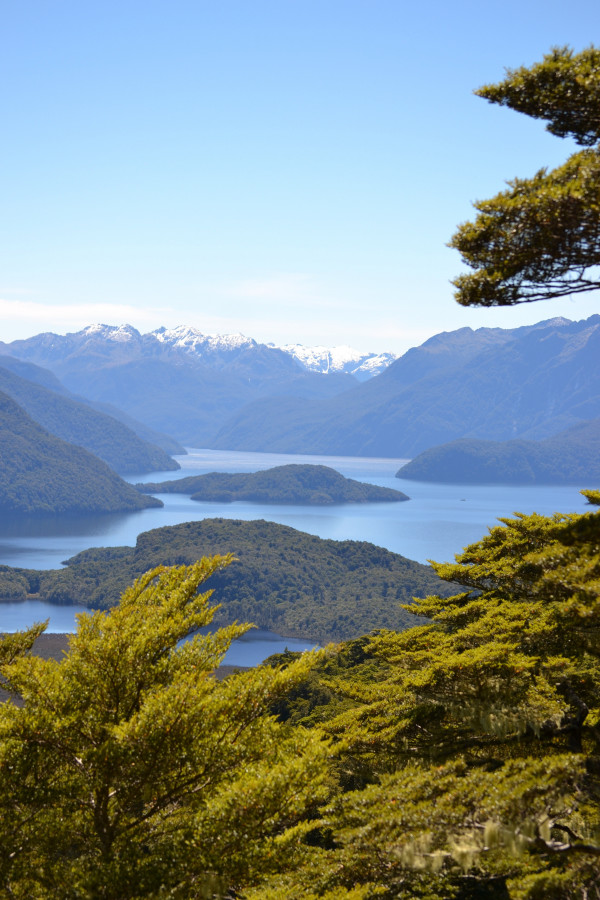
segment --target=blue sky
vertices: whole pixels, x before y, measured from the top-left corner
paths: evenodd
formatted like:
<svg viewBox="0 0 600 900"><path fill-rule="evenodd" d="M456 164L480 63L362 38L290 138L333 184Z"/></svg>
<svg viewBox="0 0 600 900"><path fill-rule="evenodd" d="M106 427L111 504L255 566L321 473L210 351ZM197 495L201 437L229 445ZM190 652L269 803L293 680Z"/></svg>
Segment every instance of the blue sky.
<svg viewBox="0 0 600 900"><path fill-rule="evenodd" d="M2 199L0 254L0 339L7 341L48 330L64 333L93 322L130 323L142 331L188 323L208 333L241 332L267 343L349 344L363 350L403 351L442 330L487 326L514 327L558 315L578 320L599 311L598 294L504 310L466 310L455 304L449 279L462 270L458 254L445 246L457 224L471 216L471 202L497 193L507 179L559 164L574 147L546 133L542 124L474 97L473 88L503 78L504 68L533 63L556 44L580 49L600 41L600 12L596 0L464 0L423 2L342 0L169 0L88 0L8 0L2 5L0 194Z"/></svg>

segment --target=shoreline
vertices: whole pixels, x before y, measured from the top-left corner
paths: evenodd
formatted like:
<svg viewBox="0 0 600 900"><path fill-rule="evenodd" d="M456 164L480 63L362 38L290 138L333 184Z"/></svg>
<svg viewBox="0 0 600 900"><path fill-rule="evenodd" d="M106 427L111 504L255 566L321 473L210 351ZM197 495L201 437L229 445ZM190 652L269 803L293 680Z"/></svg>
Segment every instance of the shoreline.
<svg viewBox="0 0 600 900"><path fill-rule="evenodd" d="M59 662L68 649L70 633L44 633L37 638L32 649L33 653L43 659L54 659ZM246 666L228 665L220 665L215 673L217 678L220 680L237 671L246 671L251 668ZM8 695L4 692L0 690L0 700L5 699Z"/></svg>

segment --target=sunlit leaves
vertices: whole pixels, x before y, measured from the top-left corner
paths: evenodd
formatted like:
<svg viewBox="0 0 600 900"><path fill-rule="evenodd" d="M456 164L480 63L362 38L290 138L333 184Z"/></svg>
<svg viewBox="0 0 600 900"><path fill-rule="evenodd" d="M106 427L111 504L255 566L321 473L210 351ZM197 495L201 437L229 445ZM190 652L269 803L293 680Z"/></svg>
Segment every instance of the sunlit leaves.
<svg viewBox="0 0 600 900"><path fill-rule="evenodd" d="M218 557L177 569L158 569L146 574L124 593L121 604L109 613L83 614L63 662L46 661L26 653L36 633L4 641L2 674L26 705L0 707L0 883L7 896L101 898L222 896L233 884L251 881L277 865L298 840L293 827L308 808L320 799L328 744L316 734L283 726L267 713L271 705L308 675L315 658L309 653L285 668L261 668L218 681L214 673L232 640L248 629L236 624L211 634L189 638L213 619L209 593L197 594L198 585L231 560Z"/></svg>
<svg viewBox="0 0 600 900"><path fill-rule="evenodd" d="M449 243L461 253L464 262L476 271L458 277L452 282L457 289L456 298L461 305L500 306L559 297L600 287L600 280L594 269L600 262L600 154L591 148L574 155L561 167L549 172L542 168L532 179L515 179L509 183L509 189L486 201L479 201L474 204L479 213L475 221L462 224Z"/></svg>
<svg viewBox="0 0 600 900"><path fill-rule="evenodd" d="M555 48L543 58L542 62L531 66L507 71L505 80L498 84L485 86L476 91L479 96L527 115L547 121L547 130L560 137L571 137L582 146L592 146L600 140L600 51L592 46L577 54L567 47Z"/></svg>
<svg viewBox="0 0 600 900"><path fill-rule="evenodd" d="M337 886L341 895L361 884L365 897L428 898L506 897L533 900L547 896L568 900L584 896L583 890L600 888L596 865L600 854L600 756L599 583L600 512L581 515L520 515L504 520L480 541L466 548L453 564L434 565L437 572L465 589L451 598L433 596L415 603L424 625L401 634L383 631L373 636L367 649L382 663L376 683L359 667L337 680L337 689L353 704L324 725L340 748L339 771L361 772L364 785L337 794L323 813L322 824L333 836L333 847L310 853L287 887L309 886L321 897ZM335 679L327 679L330 690L336 689Z"/></svg>

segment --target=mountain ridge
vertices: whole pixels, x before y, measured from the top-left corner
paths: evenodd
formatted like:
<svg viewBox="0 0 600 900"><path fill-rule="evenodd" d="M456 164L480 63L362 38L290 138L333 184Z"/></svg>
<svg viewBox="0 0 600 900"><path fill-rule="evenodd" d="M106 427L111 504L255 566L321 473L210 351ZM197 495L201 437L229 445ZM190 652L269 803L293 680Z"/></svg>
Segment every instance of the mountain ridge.
<svg viewBox="0 0 600 900"><path fill-rule="evenodd" d="M359 374L360 381L379 373L397 357L391 353L363 353L347 346L325 347L306 347L300 344L279 345L272 343L265 344L239 333L213 335L204 333L192 326L182 325L170 329L163 326L143 334L129 324L114 326L98 323L86 327L78 332L61 335L48 332L7 344L0 342L0 347L11 348L16 355L25 354L25 358L34 361L40 354L46 359L63 360L82 353L100 353L110 347L109 355L113 354L115 346L121 347L124 357L130 360L148 355L156 358L183 357L189 362L206 363L215 366L227 364L246 351L264 348L276 354L283 354L303 370L323 373Z"/></svg>
<svg viewBox="0 0 600 900"><path fill-rule="evenodd" d="M173 470L181 466L159 447L143 440L123 422L78 400L60 384L52 373L26 362L13 368L7 356L0 356L0 389L15 400L34 420L49 432L69 443L80 446L97 456L121 474ZM36 382L21 376L17 371L36 377Z"/></svg>
<svg viewBox="0 0 600 900"><path fill-rule="evenodd" d="M219 428L233 412L255 399L283 393L292 396L330 395L357 383L353 376L342 373L323 374L307 371L288 354L239 335L216 341L188 328L168 331L164 328L145 336L130 326L111 326L97 325L66 335L45 333L23 340L0 345L0 351L50 369L70 389L93 403L109 403L155 430L167 433L184 445L207 446ZM209 359L197 352L200 345L210 350Z"/></svg>
<svg viewBox="0 0 600 900"><path fill-rule="evenodd" d="M600 414L600 315L578 323L558 318L516 329L464 329L434 336L419 347L410 349L378 376L326 400L293 400L270 409L260 400L238 411L217 433L212 448L316 454L397 457L414 457L428 448L462 438L506 440L513 438L542 439Z"/></svg>
<svg viewBox="0 0 600 900"><path fill-rule="evenodd" d="M81 447L70 444L53 435L32 419L12 397L0 390L0 513L14 515L22 514L53 515L60 513L74 514L93 512L101 513L138 510L151 506L163 506L160 500L143 496L123 480L104 462Z"/></svg>
<svg viewBox="0 0 600 900"><path fill-rule="evenodd" d="M66 336L45 334L3 346L5 351L48 367L68 386L95 403L109 403L156 430L170 434L183 445L217 449L329 455L378 456L412 458L428 448L459 439L539 440L600 415L600 315L578 322L557 317L514 329L467 327L435 335L389 364L381 373L361 383L351 374L331 371L328 355L316 363L329 366L328 374L308 371L283 351L234 334L218 345L214 366L198 353L208 339L194 328L159 329L145 337L130 326L94 326Z"/></svg>

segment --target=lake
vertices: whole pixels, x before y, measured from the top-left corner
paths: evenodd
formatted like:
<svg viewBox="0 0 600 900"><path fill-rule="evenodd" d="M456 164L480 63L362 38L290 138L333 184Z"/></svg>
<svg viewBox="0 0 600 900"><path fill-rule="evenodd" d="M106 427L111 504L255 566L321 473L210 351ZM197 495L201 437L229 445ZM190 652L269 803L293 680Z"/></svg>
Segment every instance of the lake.
<svg viewBox="0 0 600 900"><path fill-rule="evenodd" d="M190 449L187 456L177 457L181 471L127 477L132 482L169 480L209 472L250 472L290 463L311 463L331 466L347 477L404 491L411 499L406 502L313 507L269 505L245 502L229 504L195 502L182 495L159 494L165 505L163 509L148 509L133 513L78 517L26 518L16 521L0 520L0 564L37 569L59 568L68 557L93 546L134 546L139 532L187 521L218 517L248 520L265 519L328 539L368 541L420 562L452 560L463 547L481 538L499 517L511 517L516 510L525 513L582 512L590 508L575 486L460 486L398 480L394 476L406 459L310 456ZM74 622L74 608L52 608L34 613L38 619L51 613L51 631L67 631L66 621ZM13 613L2 603L3 629L7 631L9 613L21 622L13 627L24 627L28 604L16 604ZM287 644L292 649L292 640L274 637L269 653L282 651ZM272 641L254 632L246 642ZM236 661L238 665L255 664Z"/></svg>

